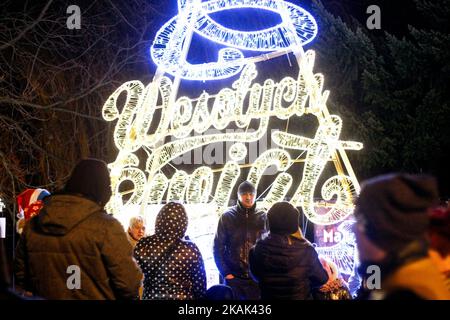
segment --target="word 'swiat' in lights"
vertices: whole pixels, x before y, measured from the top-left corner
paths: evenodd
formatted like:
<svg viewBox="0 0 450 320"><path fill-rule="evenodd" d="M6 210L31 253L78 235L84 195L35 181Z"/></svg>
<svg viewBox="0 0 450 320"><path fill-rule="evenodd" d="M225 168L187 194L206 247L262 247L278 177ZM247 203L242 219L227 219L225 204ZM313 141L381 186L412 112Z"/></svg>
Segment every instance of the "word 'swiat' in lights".
<svg viewBox="0 0 450 320"><path fill-rule="evenodd" d="M141 214L155 216L155 207L167 201L180 201L197 209L190 211L190 220L196 222L190 238L198 240L208 269L214 269L211 245L218 218L228 205L236 184L246 178L258 187L265 170L272 165L279 171L264 198L258 198L257 206L267 210L276 202L288 199L294 205L302 208L305 215L313 224L332 225L348 220L353 211L353 201L360 188L347 155L346 150L362 150L362 143L340 140L343 121L339 116L330 113L327 107L328 91L323 89L325 76L314 72L315 53L311 50L304 52L302 47L313 40L318 30L315 20L307 11L292 3L280 0L178 0L178 15L167 22L157 33L151 49L151 57L158 67L152 82L146 86L139 80L127 81L112 93L103 106L103 118L108 121L118 121L113 134L118 153L116 160L110 164L113 195L107 206L108 211L118 216L139 210ZM209 14L225 10L241 8L265 9L281 15L281 23L268 29L246 32L226 28L212 19ZM219 169L203 166L182 171L172 164L173 160L190 151L219 142L233 143L229 151L230 160ZM278 81L271 79L257 81L257 63L292 53L298 63L298 72L295 77L287 76ZM350 259L354 248L354 237L344 224L340 230L346 236L334 246L317 248L319 252L335 261L343 273L353 273L355 259ZM194 33L226 47L220 50L217 63L189 64L187 57ZM234 81L214 93L204 92L194 97L178 95L178 90L183 80L214 80L234 77ZM314 136L308 137L288 132L288 124L277 131L270 125L273 118L292 123L305 115L315 116L318 126ZM270 130L277 147L265 151L251 164L246 176L242 177L242 161L246 159L249 143L258 141ZM326 166L330 162L335 166L336 174L323 181L322 175ZM134 185L131 190L121 192L119 187L128 181ZM299 166L301 181L294 182L300 175L292 176L292 166ZM119 105L119 97L125 97L123 105ZM319 200L317 186L322 181ZM148 155L144 164L141 160L143 154ZM242 130L226 130L232 127Z"/></svg>

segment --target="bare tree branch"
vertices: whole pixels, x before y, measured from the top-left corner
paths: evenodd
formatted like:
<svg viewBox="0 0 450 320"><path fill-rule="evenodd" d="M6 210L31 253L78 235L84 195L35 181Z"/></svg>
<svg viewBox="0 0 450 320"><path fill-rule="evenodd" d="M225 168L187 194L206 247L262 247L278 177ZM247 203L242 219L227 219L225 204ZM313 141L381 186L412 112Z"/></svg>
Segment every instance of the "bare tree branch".
<svg viewBox="0 0 450 320"><path fill-rule="evenodd" d="M54 0L49 0L41 12L38 18L30 25L24 28L16 37L12 39L8 42L1 46L0 45L0 50L2 50L8 47L13 45L25 35L28 31L32 29L40 22L50 6L53 1Z"/></svg>

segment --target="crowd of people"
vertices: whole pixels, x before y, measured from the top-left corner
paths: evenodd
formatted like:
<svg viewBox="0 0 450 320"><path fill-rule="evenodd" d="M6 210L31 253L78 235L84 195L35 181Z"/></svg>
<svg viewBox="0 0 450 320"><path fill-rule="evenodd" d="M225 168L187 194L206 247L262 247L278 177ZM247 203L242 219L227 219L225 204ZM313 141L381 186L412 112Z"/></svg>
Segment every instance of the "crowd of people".
<svg viewBox="0 0 450 320"><path fill-rule="evenodd" d="M239 300L313 300L384 299L450 299L450 208L438 205L438 191L435 179L424 175L395 174L379 176L364 182L355 205L353 225L358 247L360 290L352 296L336 265L332 261L318 255L313 244L307 240L299 226L300 211L288 202L275 203L267 213L256 209L256 187L246 180L239 185L236 204L221 214L214 239L213 252L215 261L221 277L220 284L207 288L205 267L200 249L186 235L188 224L188 214L183 204L176 202L166 203L157 215L153 235L145 235L146 221L140 216L132 217L127 230L103 208L111 196L109 173L105 162L94 159L84 159L77 164L63 189L52 194L42 189L27 190L18 196L20 239L17 244L14 265L15 285L12 289L2 268L0 272L1 297L17 298L64 299ZM373 273L368 272L374 265L380 270L379 283L374 285Z"/></svg>

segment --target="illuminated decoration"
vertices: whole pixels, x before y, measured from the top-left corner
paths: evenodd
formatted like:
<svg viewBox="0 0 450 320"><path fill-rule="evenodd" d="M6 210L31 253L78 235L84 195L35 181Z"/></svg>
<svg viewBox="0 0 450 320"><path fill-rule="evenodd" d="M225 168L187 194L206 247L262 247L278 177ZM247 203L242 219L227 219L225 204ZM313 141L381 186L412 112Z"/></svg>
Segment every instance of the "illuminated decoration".
<svg viewBox="0 0 450 320"><path fill-rule="evenodd" d="M312 41L317 34L317 25L313 17L305 10L291 3L280 0L215 0L204 2L200 0L178 0L179 15L168 21L157 33L151 49L151 55L154 62L167 73L184 79L199 80L210 80L227 78L238 74L248 62L240 50L265 51L286 51L300 45L304 45ZM274 27L258 31L248 32L226 28L210 18L209 14L231 9L244 9L242 8L265 9L282 15L282 22ZM198 34L216 43L231 47L219 50L218 62L193 65L186 61L186 51L188 50L193 32Z"/></svg>
<svg viewBox="0 0 450 320"><path fill-rule="evenodd" d="M304 52L302 46L310 42L317 35L317 25L313 17L302 8L283 0L178 0L179 14L167 22L157 33L151 49L151 57L158 67L152 82L146 86L139 80L125 82L112 93L103 106L103 116L106 121L117 121L114 133L114 140L119 152L115 161L109 164L113 195L107 206L108 211L122 218L125 213L140 211L140 214L155 216L164 201L179 201L194 209L189 219L200 225L191 228L190 239L211 242L219 216L228 205L233 191L241 176L243 167L250 167L246 178L257 186L267 167L276 168L277 174L264 197L258 198L257 207L267 210L275 203L288 197L293 205L300 207L311 222L320 225L333 225L348 219L353 210L353 201L360 187L347 156L346 150L362 150L362 143L339 140L343 122L339 116L330 114L326 104L330 92L323 90L324 76L314 72L315 53L311 50ZM280 14L282 22L273 27L259 31L245 32L225 28L213 20L208 14L225 10L242 8L264 9ZM278 146L261 153L252 164L242 165L248 154L248 144L259 141L268 132L270 120L295 121L307 114L316 117L319 126L313 138L288 132L288 125L282 130L271 132L271 138ZM219 170L206 167L179 170L173 163L175 159L196 149L222 142L232 143L228 152L230 159ZM294 54L300 70L295 78L288 76L276 82L273 78L258 82L256 63L290 53ZM227 47L220 50L218 62L193 65L186 60L194 33ZM195 97L177 95L182 80L210 80L225 79L235 76L230 84L214 93L204 91ZM350 248L354 246L354 238L347 233L342 242L332 247L317 248L319 252L331 258L346 273L350 267ZM320 190L323 201L317 201L316 189L326 166L331 161L337 173L325 181ZM202 252L207 265L213 265L212 250ZM302 180L296 182L292 173L303 167ZM244 51L265 52L258 56L245 56ZM134 186L123 192L121 187L126 182ZM119 105L119 96L125 98L123 104ZM231 126L241 130L228 130ZM153 220L147 217L147 223Z"/></svg>
<svg viewBox="0 0 450 320"><path fill-rule="evenodd" d="M256 141L264 135L268 128L270 117L276 117L283 120L308 113L316 115L320 123L314 139L279 131L272 133L273 141L283 148L306 151L306 155L302 181L293 195L291 202L297 206L302 206L307 217L313 222L319 224L331 224L344 220L351 212L353 207L352 203L358 187L357 180L353 177L340 174L327 180L322 188L323 199L330 200L335 194L337 198L336 205L325 215L315 213L314 193L317 182L325 166L335 155L337 150L358 150L362 148L362 143L338 140L343 122L337 115L321 116L326 105L317 106L313 96L317 90L321 90L321 76L312 77L316 80L312 85L306 86L301 68L297 80L287 77L276 83L270 78L262 84L250 84L257 74L255 64L249 64L243 70L239 79L232 84L235 90L227 88L221 90L213 102L213 111L208 111L207 102L211 99L208 93L203 93L195 99L197 104L193 107L193 100L182 96L170 105L173 86L172 81L166 77L161 77L156 88L153 83L146 87L138 81L127 82L114 92L105 104L103 111L105 119L110 121L118 119L115 134L115 142L120 151L115 163L111 164L113 185L117 194L117 188L125 179L130 181L135 185L134 192L126 204L147 203L160 203L168 187L171 198L190 203L198 203L199 195L193 195L198 191L191 180L200 179L197 171L187 178L187 174L176 175L170 181L160 170L177 157L196 148L216 142L231 141L238 142L230 150L231 158L242 159L246 153L245 143ZM264 201L265 208L282 199L281 194L274 191L280 183L287 183L293 179L286 171L290 168L292 160L289 153L283 149L271 149L260 155L251 168L247 178L257 186L264 171L269 165L275 165L283 174L270 191L270 197ZM240 128L248 126L255 119L260 121L257 130L252 132L233 132L210 134L204 134L209 128L222 129L233 123ZM142 147L149 151L149 156L146 162L146 170L151 179L145 177L144 172L137 168L139 161L133 152ZM162 109L157 128L153 134L146 134L152 122L148 117L148 110L152 116L157 108ZM212 173L208 172L209 180L201 180L208 185L201 193L201 199L210 199L212 187ZM302 65L306 71L312 70L314 59L314 51L307 51ZM116 103L118 96L125 91L128 95L122 113L119 115ZM218 189L222 194L234 186L228 183L230 179L224 176ZM243 102L247 93L249 97L249 109L243 114ZM227 205L228 199L221 197L217 203L221 208ZM283 109L281 96L291 105ZM162 143L168 137L178 138L174 141ZM159 97L163 103L159 106L155 105ZM184 193L176 189L187 188ZM198 136L189 136L194 133L203 134ZM223 170L224 175L229 175L228 170ZM327 99L318 99L322 104ZM309 98L309 106L305 104ZM207 172L204 167L201 172Z"/></svg>
<svg viewBox="0 0 450 320"><path fill-rule="evenodd" d="M263 153L255 162L248 173L247 180L254 184L255 188L259 186L259 181L263 174L266 168L272 165L275 165L278 171L284 171L289 168L291 160L288 152L280 149L272 149ZM285 182L289 185L292 181L292 178L290 174L285 173L281 176L279 176L272 186L269 196L262 203L257 206L261 209L268 209L275 203L283 200L285 193L280 190L280 183Z"/></svg>
<svg viewBox="0 0 450 320"><path fill-rule="evenodd" d="M233 160L237 161L241 160L245 158L247 154L247 149L244 144L240 143L237 143L232 145L229 152L230 154L230 158Z"/></svg>
<svg viewBox="0 0 450 320"><path fill-rule="evenodd" d="M355 222L356 221L351 218L343 221L333 230L332 228L328 233L324 228L327 226L320 226L315 229L315 240L323 246L316 246L316 250L320 256L332 261L336 264L339 270L342 280L345 281L350 290L352 295L356 296L360 281L357 269L359 265L358 250L357 251L356 239L352 228ZM324 236L317 235L323 232ZM332 225L333 229L336 225ZM328 244L332 242L332 246ZM325 238L328 237L328 242Z"/></svg>
<svg viewBox="0 0 450 320"><path fill-rule="evenodd" d="M328 259L335 262L340 272L347 275L352 275L355 269L356 260L355 262L356 241L355 236L351 228L354 223L354 220L346 220L339 225L337 229L342 236L341 240L336 244L331 246L321 247L316 247L316 250L320 256L326 257Z"/></svg>

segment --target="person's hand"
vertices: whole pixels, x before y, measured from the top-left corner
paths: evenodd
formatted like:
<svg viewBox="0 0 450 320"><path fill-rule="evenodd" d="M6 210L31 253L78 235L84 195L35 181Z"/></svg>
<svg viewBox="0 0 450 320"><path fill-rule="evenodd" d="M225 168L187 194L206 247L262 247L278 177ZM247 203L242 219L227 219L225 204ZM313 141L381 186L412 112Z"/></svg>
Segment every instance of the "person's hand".
<svg viewBox="0 0 450 320"><path fill-rule="evenodd" d="M229 280L234 279L234 275L230 274L229 274L227 275L226 275L225 279Z"/></svg>
<svg viewBox="0 0 450 320"><path fill-rule="evenodd" d="M328 283L334 280L335 276L334 277L333 271L329 264L328 265L327 260L321 257L319 259L322 265L322 266L326 272L328 276L328 280L327 283Z"/></svg>

